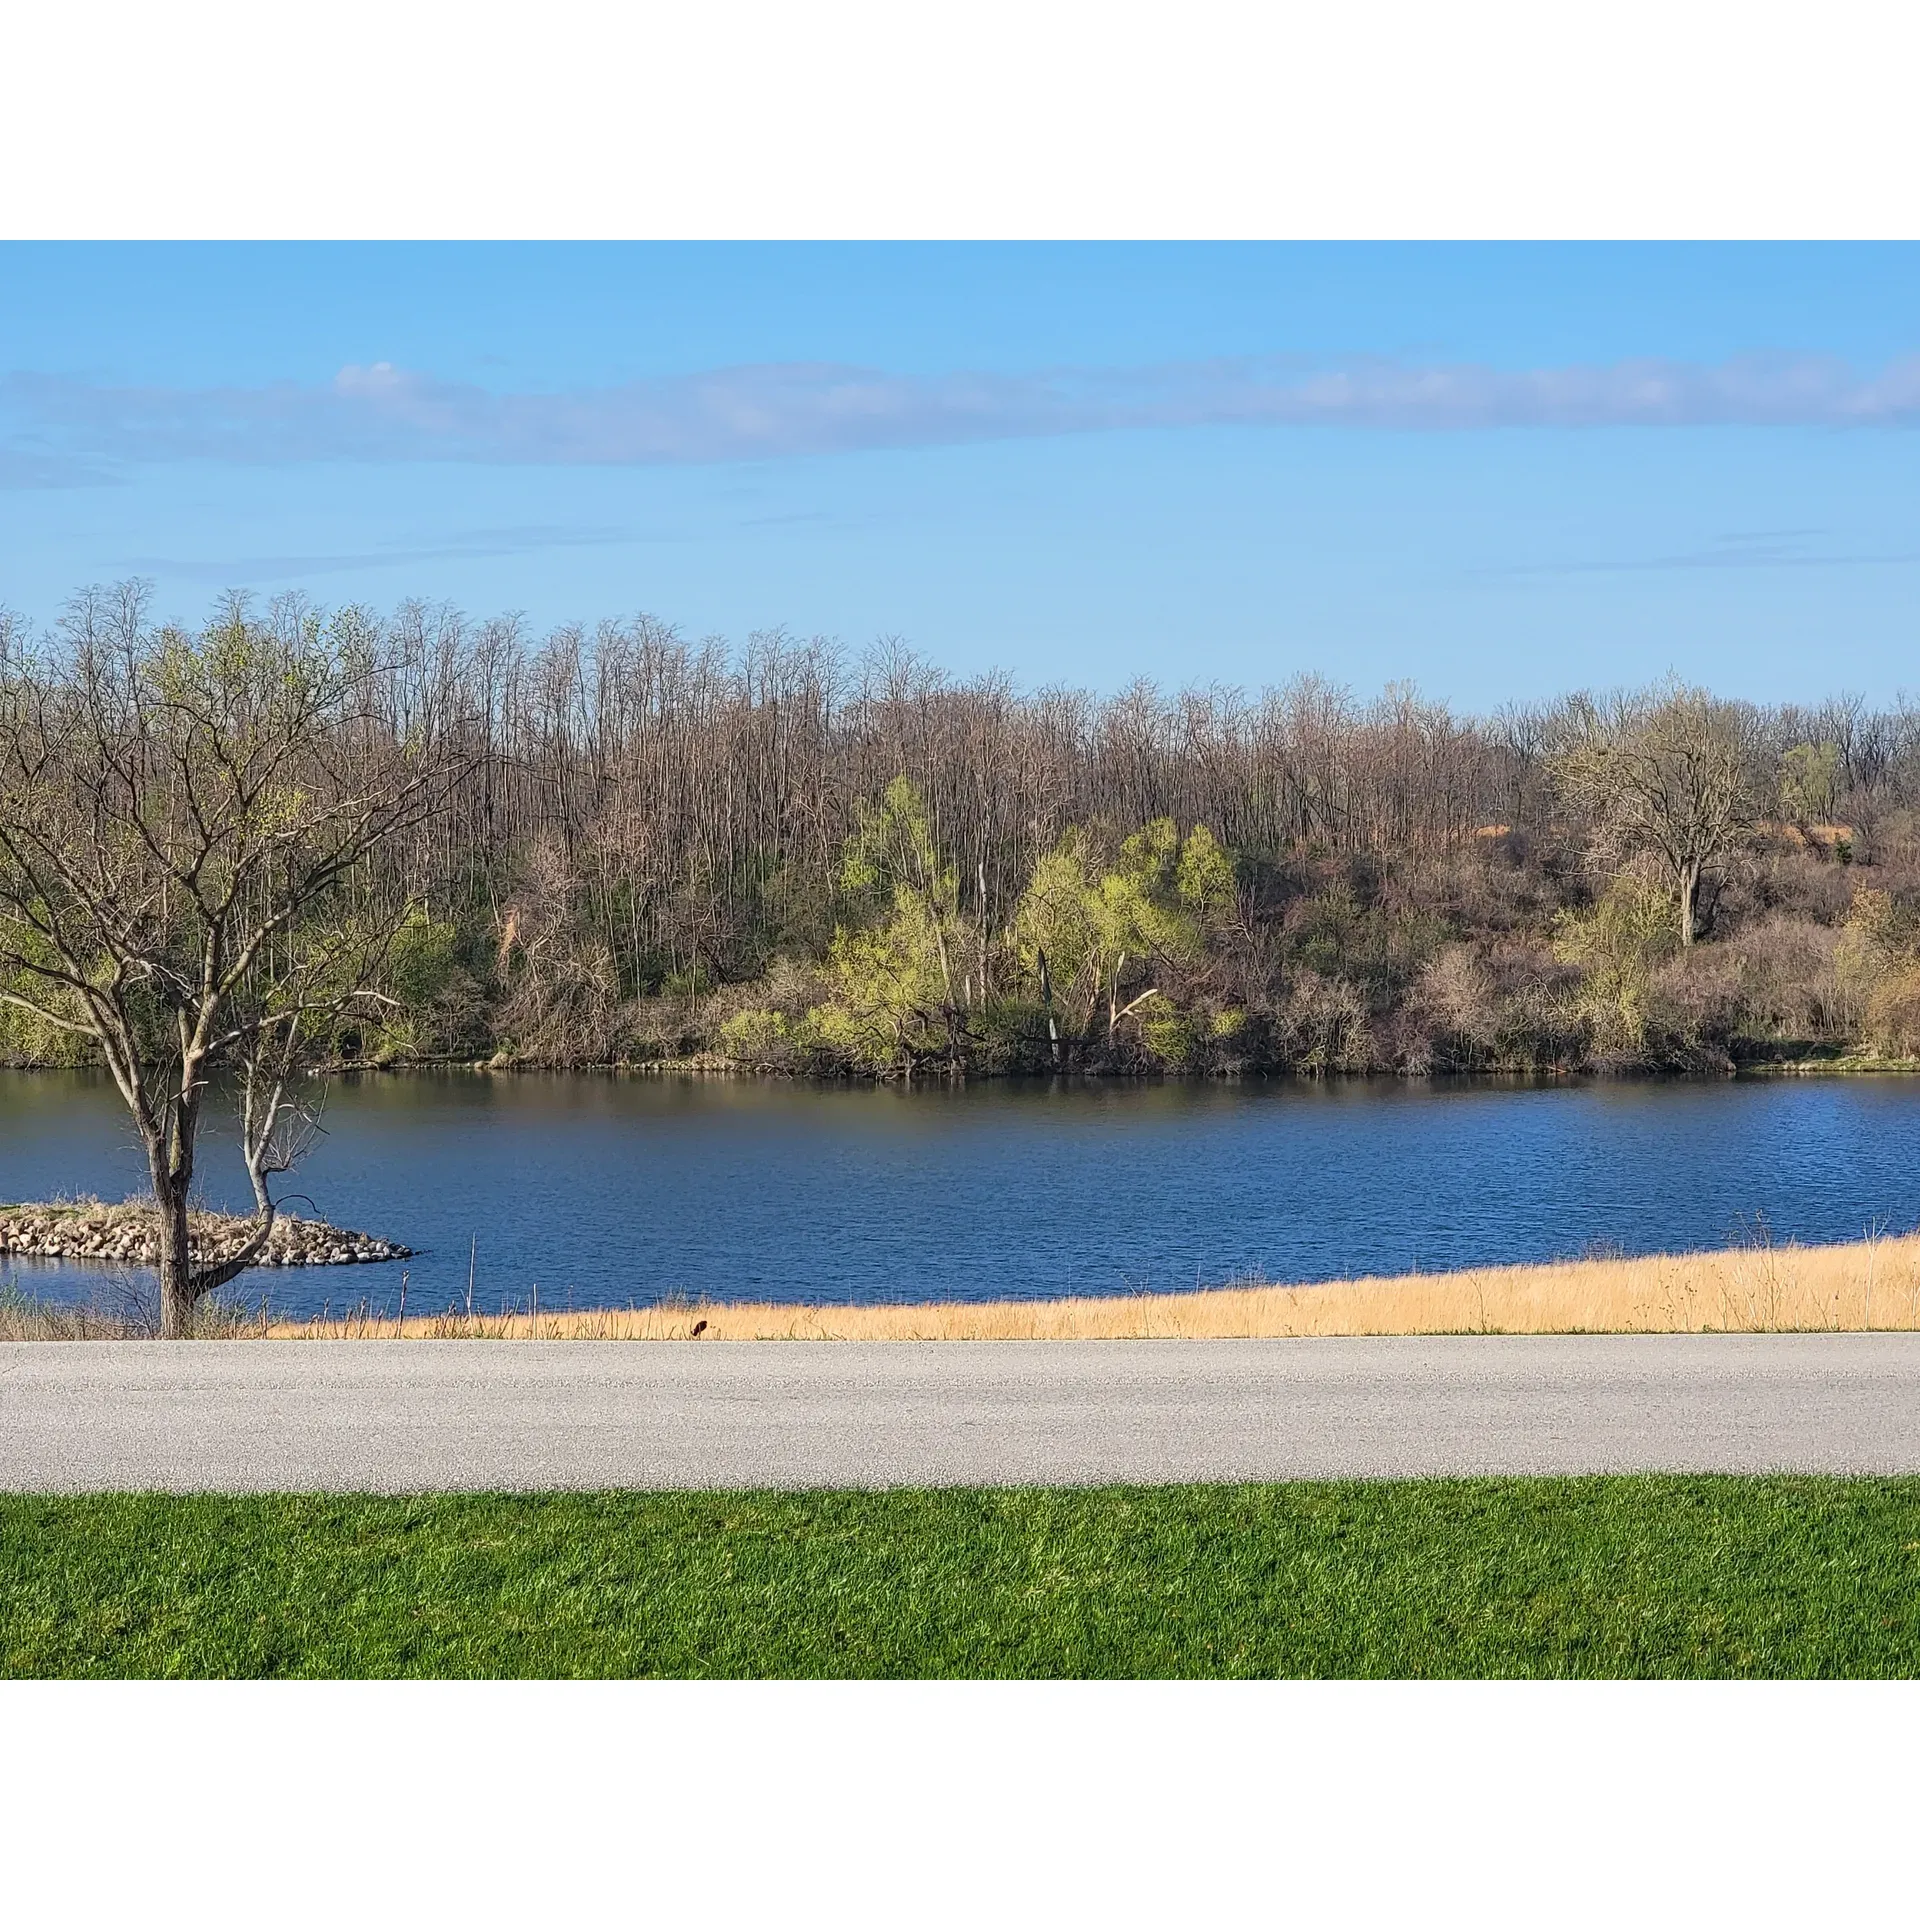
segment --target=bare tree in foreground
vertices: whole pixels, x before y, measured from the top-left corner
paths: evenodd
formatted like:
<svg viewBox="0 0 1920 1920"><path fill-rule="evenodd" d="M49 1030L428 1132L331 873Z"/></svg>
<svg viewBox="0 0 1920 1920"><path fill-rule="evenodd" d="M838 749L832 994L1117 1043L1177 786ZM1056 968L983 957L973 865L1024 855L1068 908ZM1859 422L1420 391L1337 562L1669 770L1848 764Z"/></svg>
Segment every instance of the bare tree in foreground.
<svg viewBox="0 0 1920 1920"><path fill-rule="evenodd" d="M378 649L351 619L326 628L295 605L262 623L235 602L201 634L148 626L140 587L77 600L50 646L10 642L0 663L0 999L99 1046L145 1151L158 1212L162 1335L189 1335L197 1302L259 1258L274 1223L271 1177L292 1164L311 1137L312 1116L289 1092L312 1047L344 1009L367 997L406 895L371 885L371 855L412 834L441 809L464 764L448 714L429 709L396 719L381 706L387 673ZM196 1267L187 1230L199 1127L210 1075L225 1067L240 1077L242 1148L256 1200L255 1232L233 1256Z"/></svg>
<svg viewBox="0 0 1920 1920"><path fill-rule="evenodd" d="M1681 685L1652 694L1622 694L1599 704L1583 698L1570 703L1562 719L1567 732L1555 765L1561 792L1592 820L1596 849L1622 864L1639 857L1652 857L1673 891L1680 943L1690 947L1700 931L1703 886L1718 876L1758 819L1756 764L1761 746L1759 717L1751 708Z"/></svg>

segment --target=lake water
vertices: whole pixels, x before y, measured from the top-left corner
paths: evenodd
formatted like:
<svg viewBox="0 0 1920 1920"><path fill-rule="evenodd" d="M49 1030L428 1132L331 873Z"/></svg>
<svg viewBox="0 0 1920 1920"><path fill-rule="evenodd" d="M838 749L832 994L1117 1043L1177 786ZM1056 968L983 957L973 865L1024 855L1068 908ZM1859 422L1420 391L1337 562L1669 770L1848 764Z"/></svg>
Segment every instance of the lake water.
<svg viewBox="0 0 1920 1920"><path fill-rule="evenodd" d="M820 1302L1013 1298L1218 1285L1248 1274L1298 1280L1564 1257L1604 1244L1635 1252L1725 1245L1764 1220L1775 1238L1833 1239L1920 1222L1920 1076L1670 1083L994 1084L913 1090L757 1081L445 1072L371 1075L331 1083L320 1148L289 1182L297 1210L413 1245L407 1309L430 1312L465 1294L470 1245L476 1247L475 1307L524 1306L536 1283L543 1306L622 1304L674 1296ZM143 1165L110 1084L93 1076L0 1072L0 1202L85 1192L116 1199L143 1188ZM391 1310L399 1266L262 1272L229 1291L296 1315L368 1301ZM100 1269L15 1261L3 1277L50 1297L91 1298ZM221 1114L200 1156L212 1202L244 1205L245 1182Z"/></svg>

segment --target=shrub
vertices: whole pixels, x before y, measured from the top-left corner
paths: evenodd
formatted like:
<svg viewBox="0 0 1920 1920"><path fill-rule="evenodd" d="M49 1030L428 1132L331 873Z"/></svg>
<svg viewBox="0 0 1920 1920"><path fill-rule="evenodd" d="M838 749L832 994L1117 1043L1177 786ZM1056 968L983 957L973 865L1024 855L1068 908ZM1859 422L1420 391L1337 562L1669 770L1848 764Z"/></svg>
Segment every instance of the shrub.
<svg viewBox="0 0 1920 1920"><path fill-rule="evenodd" d="M0 1064L52 1068L72 1068L97 1063L98 1053L90 1040L35 1018L23 1010L0 1002Z"/></svg>
<svg viewBox="0 0 1920 1920"><path fill-rule="evenodd" d="M896 891L892 916L878 927L837 929L823 974L828 996L812 1017L823 1044L860 1068L912 1071L916 1065L940 1054L951 1043L943 1013L946 997L936 911L921 896L903 887Z"/></svg>
<svg viewBox="0 0 1920 1920"><path fill-rule="evenodd" d="M1200 1024L1195 1016L1164 1001L1156 999L1140 1019L1140 1033L1143 1046L1151 1058L1160 1066L1177 1069L1193 1065L1203 1043Z"/></svg>
<svg viewBox="0 0 1920 1920"><path fill-rule="evenodd" d="M1423 969L1410 998L1410 1011L1426 1032L1429 1056L1441 1063L1471 1068L1489 1064L1497 1046L1500 1026L1500 1010L1492 975L1475 950L1464 942L1448 946Z"/></svg>
<svg viewBox="0 0 1920 1920"><path fill-rule="evenodd" d="M1350 980L1329 980L1310 973L1297 981L1274 1023L1277 1048L1281 1061L1301 1072L1316 1073L1364 1071L1376 1062L1376 1049L1364 999Z"/></svg>
<svg viewBox="0 0 1920 1920"><path fill-rule="evenodd" d="M486 998L471 963L475 958L457 925L436 919L417 906L397 929L386 956L387 987L397 1005L380 1021L378 1031L365 1037L377 1060L459 1051L481 1044L486 1035Z"/></svg>
<svg viewBox="0 0 1920 1920"><path fill-rule="evenodd" d="M1580 1007L1591 1028L1595 1050L1604 1056L1639 1058L1646 1046L1649 997L1654 973L1680 946L1670 898L1663 887L1643 872L1630 869L1620 875L1590 912L1564 911L1557 920L1553 949L1555 956L1580 971Z"/></svg>
<svg viewBox="0 0 1920 1920"><path fill-rule="evenodd" d="M789 1068L797 1063L803 1052L795 1043L795 1036L786 1015L768 1008L748 1008L736 1013L721 1024L718 1037L721 1049L728 1057L742 1064L778 1068Z"/></svg>
<svg viewBox="0 0 1920 1920"><path fill-rule="evenodd" d="M1920 1054L1920 967L1906 966L1887 971L1874 986L1868 998L1864 1021L1866 1038L1875 1051L1893 1058L1913 1058Z"/></svg>

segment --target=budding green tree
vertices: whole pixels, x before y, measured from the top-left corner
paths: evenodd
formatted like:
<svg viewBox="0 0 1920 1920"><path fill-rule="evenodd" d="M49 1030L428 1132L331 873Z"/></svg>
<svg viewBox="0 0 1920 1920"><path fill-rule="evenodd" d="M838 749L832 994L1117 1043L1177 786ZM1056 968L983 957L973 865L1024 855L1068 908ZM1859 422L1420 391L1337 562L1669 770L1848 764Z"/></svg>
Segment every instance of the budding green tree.
<svg viewBox="0 0 1920 1920"><path fill-rule="evenodd" d="M96 1048L124 1100L144 1152L159 1219L161 1332L189 1334L197 1303L260 1257L275 1221L271 1182L310 1142L314 1116L293 1091L302 1069L346 1010L376 1001L384 949L409 902L366 884L373 852L418 827L442 807L465 762L447 716L423 711L402 728L379 705L386 671L374 631L350 617L327 627L293 603L258 621L236 600L201 632L149 624L144 588L83 595L45 644L15 633L0 660L0 999L21 1015ZM243 1156L257 1202L253 1235L232 1257L196 1264L187 1225L203 1108L213 1077L224 1069L238 1077Z"/></svg>
<svg viewBox="0 0 1920 1920"><path fill-rule="evenodd" d="M956 951L967 936L959 918L957 874L936 847L924 798L908 779L896 777L877 803L860 801L843 853L840 881L848 900L875 914L869 925L836 928L827 962L829 999L815 1014L819 1037L867 1064L896 1067L910 1076L921 1066L944 1057L950 1065L959 1062L964 1017L954 989Z"/></svg>
<svg viewBox="0 0 1920 1920"><path fill-rule="evenodd" d="M1160 817L1126 840L1109 860L1086 829L1071 827L1037 864L1013 916L1013 934L1022 967L1040 984L1049 1019L1056 1064L1063 1065L1101 1029L1110 1044L1128 1018L1146 1024L1151 1003L1165 999L1168 984L1186 979L1204 959L1209 933L1226 915L1235 900L1232 866L1209 830L1197 825L1182 839L1172 819Z"/></svg>

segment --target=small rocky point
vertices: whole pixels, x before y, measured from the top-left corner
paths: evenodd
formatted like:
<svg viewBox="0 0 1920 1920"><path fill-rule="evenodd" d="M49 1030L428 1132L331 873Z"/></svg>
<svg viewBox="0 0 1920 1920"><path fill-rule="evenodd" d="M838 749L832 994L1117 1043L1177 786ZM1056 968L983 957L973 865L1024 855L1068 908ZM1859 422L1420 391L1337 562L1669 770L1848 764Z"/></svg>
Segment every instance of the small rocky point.
<svg viewBox="0 0 1920 1920"><path fill-rule="evenodd" d="M84 1200L0 1207L0 1256L109 1261L151 1266L158 1263L155 1208L150 1204L130 1201L116 1205ZM310 1267L387 1261L411 1256L413 1250L402 1244L283 1214L276 1219L268 1244L253 1264L260 1267ZM251 1238L255 1223L251 1216L196 1211L188 1218L193 1258L203 1263L237 1252Z"/></svg>

